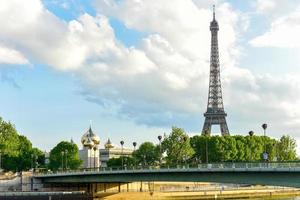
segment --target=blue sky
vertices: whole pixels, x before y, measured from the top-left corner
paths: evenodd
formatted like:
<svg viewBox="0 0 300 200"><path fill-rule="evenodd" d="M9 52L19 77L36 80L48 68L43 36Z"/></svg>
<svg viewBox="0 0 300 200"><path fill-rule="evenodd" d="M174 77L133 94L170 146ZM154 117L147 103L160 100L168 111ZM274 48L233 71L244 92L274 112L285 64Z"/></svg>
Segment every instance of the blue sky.
<svg viewBox="0 0 300 200"><path fill-rule="evenodd" d="M16 125L17 130L28 137L34 145L44 150L49 150L62 140L73 140L80 144L80 137L87 129L91 119L93 128L100 136L102 146L109 136L115 144L124 139L126 146L130 146L134 140L140 143L146 140L156 142L157 135L169 132L172 125L184 128L190 135L199 134L203 124L203 114L206 108L210 42L209 23L211 19L211 0L165 1L93 0L86 1L74 0L63 1L51 0L31 0L25 3L13 0L0 3L0 14L3 19L8 16L8 20L0 20L1 25L5 31L0 34L0 73L1 83L0 116ZM300 2L292 1L283 5L283 0L248 1L216 0L217 20L219 21L220 57L225 109L228 114L228 125L232 134L246 134L250 130L254 130L257 134L261 134L260 123L270 123L268 132L276 138L283 134L290 134L298 140L300 124L300 86L299 53L300 41L295 35L300 32L300 17L297 13L300 9ZM281 31L282 26L292 31ZM220 132L214 127L215 133Z"/></svg>

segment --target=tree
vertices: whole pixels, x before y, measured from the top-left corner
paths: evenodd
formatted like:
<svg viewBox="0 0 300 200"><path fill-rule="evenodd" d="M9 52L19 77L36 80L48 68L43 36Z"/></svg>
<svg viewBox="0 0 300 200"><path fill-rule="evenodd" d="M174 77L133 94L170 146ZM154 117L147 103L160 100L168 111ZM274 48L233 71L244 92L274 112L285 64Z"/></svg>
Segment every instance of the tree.
<svg viewBox="0 0 300 200"><path fill-rule="evenodd" d="M157 164L159 161L160 156L159 147L155 145L151 142L143 142L139 147L133 154L133 158L136 163L136 164L140 164L144 166L144 165L149 166Z"/></svg>
<svg viewBox="0 0 300 200"><path fill-rule="evenodd" d="M19 140L17 131L15 128L10 122L5 122L0 116L0 148L2 155L10 156L14 156L14 157L18 156L18 138Z"/></svg>
<svg viewBox="0 0 300 200"><path fill-rule="evenodd" d="M68 169L75 169L79 168L82 162L79 158L78 152L78 148L76 144L70 142L64 141L63 141L59 143L50 151L50 155L49 160L50 161L49 165L50 169L55 170L61 169L63 165L64 170L66 168L66 164Z"/></svg>
<svg viewBox="0 0 300 200"><path fill-rule="evenodd" d="M239 162L258 161L263 161L262 155L264 151L264 144L266 144L266 151L268 154L268 161L274 161L275 157L279 157L281 155L281 161L290 160L294 160L296 155L296 150L295 141L292 139L287 139L286 136L281 139L281 142L269 137L261 136L256 136L252 135L244 136L239 135L231 136L212 136L208 137L204 136L195 136L191 138L191 145L194 149L195 153L193 157L200 159L203 163L206 159L206 139L208 146L208 152L209 158L209 162L220 162L235 161ZM280 146L283 151L278 150ZM285 157L284 155L290 155ZM286 140L290 140L289 142Z"/></svg>
<svg viewBox="0 0 300 200"><path fill-rule="evenodd" d="M288 161L295 160L296 158L296 143L295 139L294 139L287 135L283 135L280 139L277 148L278 160L281 161Z"/></svg>
<svg viewBox="0 0 300 200"><path fill-rule="evenodd" d="M194 151L192 147L191 148L190 140L188 136L184 131L183 129L175 127L172 127L172 131L170 135L169 136L164 138L161 144L162 146L162 150L167 154L166 159L166 163L169 165L173 165L180 164L189 159L193 157Z"/></svg>
<svg viewBox="0 0 300 200"><path fill-rule="evenodd" d="M2 168L6 170L16 171L27 170L32 167L36 167L39 165L44 163L44 156L42 152L36 148L32 148L32 144L28 138L22 135L19 135L13 124L6 122L0 118L0 148L2 160Z"/></svg>
<svg viewBox="0 0 300 200"><path fill-rule="evenodd" d="M110 158L107 163L107 166L113 168L121 168L122 166L122 158L120 157L118 158Z"/></svg>
<svg viewBox="0 0 300 200"><path fill-rule="evenodd" d="M113 158L109 159L108 163L107 161L107 166L111 168L121 168L122 166L122 157L118 157L120 158ZM134 166L134 161L132 157L124 156L123 158L124 166L125 168L125 166L130 168Z"/></svg>

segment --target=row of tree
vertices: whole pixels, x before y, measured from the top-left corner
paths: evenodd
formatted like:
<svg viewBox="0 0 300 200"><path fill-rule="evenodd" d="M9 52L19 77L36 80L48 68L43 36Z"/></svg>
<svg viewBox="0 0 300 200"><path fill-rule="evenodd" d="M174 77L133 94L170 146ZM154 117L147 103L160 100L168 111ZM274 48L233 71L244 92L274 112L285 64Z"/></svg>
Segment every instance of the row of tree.
<svg viewBox="0 0 300 200"><path fill-rule="evenodd" d="M161 143L156 145L150 142L146 142L140 145L138 149L133 154L131 158L123 158L123 163L125 160L125 165L135 166L142 165L156 165L161 164L171 166L187 163L192 164L196 164L210 162L256 162L265 160L262 156L265 151L268 155L267 161L294 161L297 159L296 154L296 143L294 139L289 136L285 135L278 140L265 136L257 136L251 133L247 136L242 136L238 135L232 136L219 136L197 135L190 138L182 129L174 127L169 135L165 135ZM114 167L121 166L122 158L111 159L108 164L109 166Z"/></svg>
<svg viewBox="0 0 300 200"><path fill-rule="evenodd" d="M268 152L268 161L294 161L297 159L296 154L296 143L294 139L289 136L283 136L278 140L268 137L250 134L247 136L234 135L236 136L219 136L197 135L190 138L182 129L173 127L171 133L160 138L160 144L154 144L151 142L145 142L140 145L138 149L134 151L131 157L112 159L107 164L112 167L120 167L122 163L128 166L136 166L140 165L147 166L159 165L159 164L172 166L185 163L193 164L209 162L247 162L252 161L254 162L263 160L262 156L263 152ZM45 154L39 149L32 147L32 143L23 135L19 135L15 128L10 122L6 122L0 118L0 168L7 170L16 171L27 170L31 168L49 168L53 170L64 169L74 169L79 168L82 162L79 158L77 145L71 142L62 141L50 151L49 163L45 163Z"/></svg>

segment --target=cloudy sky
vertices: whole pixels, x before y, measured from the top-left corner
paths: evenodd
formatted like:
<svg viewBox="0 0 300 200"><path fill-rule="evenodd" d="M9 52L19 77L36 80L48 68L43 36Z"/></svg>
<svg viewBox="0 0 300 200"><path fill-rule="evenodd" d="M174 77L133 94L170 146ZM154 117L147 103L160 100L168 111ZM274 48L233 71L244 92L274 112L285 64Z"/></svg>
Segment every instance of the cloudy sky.
<svg viewBox="0 0 300 200"><path fill-rule="evenodd" d="M14 123L19 132L31 139L34 145L44 150L50 150L58 141L72 139L79 144L80 138L89 126L91 119L93 128L100 136L103 144L109 136L117 145L121 139L125 141L125 146L131 146L133 141L141 142L147 140L156 142L157 135L170 132L172 126L182 127L191 135L200 134L203 124L207 100L210 47L210 37L209 24L212 18L212 5L216 3L216 16L220 26L219 41L222 83L225 109L228 114L227 121L231 134L247 134L251 129L258 135L262 134L261 124L266 122L269 126L266 134L277 137L287 133L300 140L300 0L245 0L241 1L227 0L93 0L81 1L77 0L0 0L0 93L0 116ZM213 131L217 134L220 130L214 126Z"/></svg>

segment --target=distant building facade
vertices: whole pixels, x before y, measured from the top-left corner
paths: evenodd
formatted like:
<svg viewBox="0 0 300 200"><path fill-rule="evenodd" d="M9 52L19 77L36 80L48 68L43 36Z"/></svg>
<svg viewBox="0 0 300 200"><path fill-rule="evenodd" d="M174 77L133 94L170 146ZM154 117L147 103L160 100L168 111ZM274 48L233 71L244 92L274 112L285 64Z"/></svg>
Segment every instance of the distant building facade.
<svg viewBox="0 0 300 200"><path fill-rule="evenodd" d="M90 126L87 132L82 136L81 141L83 147L80 151L79 149L79 157L83 162L81 167L84 168L97 168L101 165L99 157L99 150L100 140L99 136L95 134Z"/></svg>
<svg viewBox="0 0 300 200"><path fill-rule="evenodd" d="M132 149L116 147L111 143L110 139L108 139L104 146L105 147L104 149L100 149L100 157L101 167L107 167L107 162L112 158L118 158L122 156L128 157L132 155L133 151Z"/></svg>
<svg viewBox="0 0 300 200"><path fill-rule="evenodd" d="M109 138L106 143L104 145L104 149L99 149L100 143L100 139L98 135L96 135L90 126L87 132L82 136L81 141L82 146L83 146L81 150L79 150L79 157L83 162L81 167L84 168L90 168L107 167L107 162L112 158L118 158L122 156L122 155L126 157L127 155L127 157L132 155L133 151L132 149L116 147L111 142Z"/></svg>

